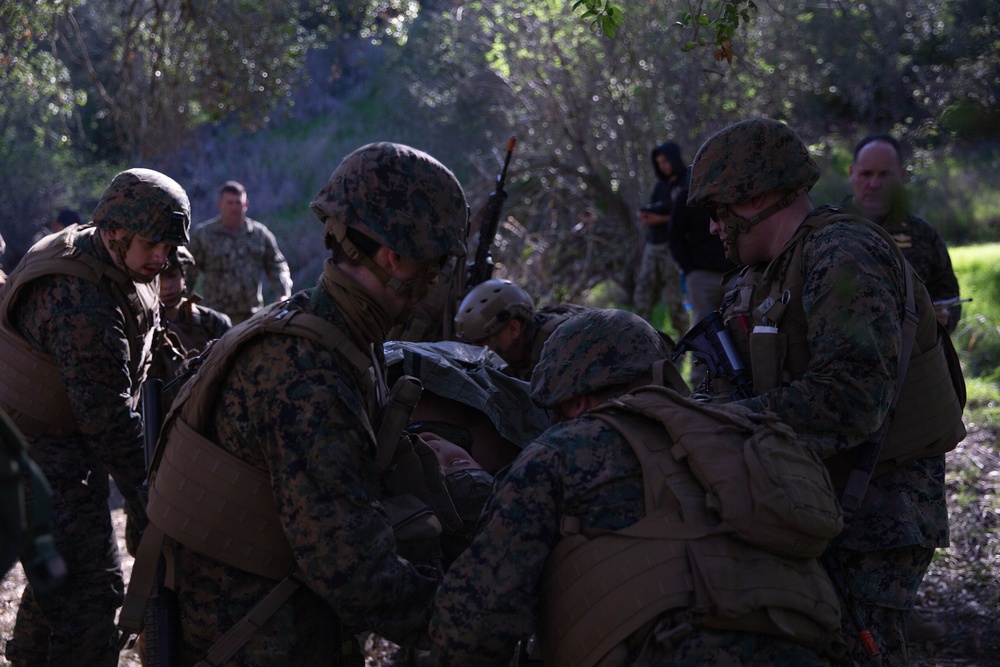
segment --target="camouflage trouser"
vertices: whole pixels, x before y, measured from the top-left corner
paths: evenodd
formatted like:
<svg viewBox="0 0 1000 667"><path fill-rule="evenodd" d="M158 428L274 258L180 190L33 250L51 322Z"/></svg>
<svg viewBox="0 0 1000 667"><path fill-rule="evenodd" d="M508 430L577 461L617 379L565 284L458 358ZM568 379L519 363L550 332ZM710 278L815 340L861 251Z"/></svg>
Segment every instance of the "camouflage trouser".
<svg viewBox="0 0 1000 667"><path fill-rule="evenodd" d="M859 602L858 609L881 654L878 658L869 661L857 639L856 630L847 613L842 614L842 628L855 665L902 666L908 664L906 621L916 599L917 591L933 556L934 549L920 546L909 546L889 550L868 552L842 551L835 552L841 567L846 574L852 593Z"/></svg>
<svg viewBox="0 0 1000 667"><path fill-rule="evenodd" d="M654 307L660 300L662 295L668 308L670 321L678 336L683 335L691 325L684 305L681 290L680 270L670 254L669 246L665 243L657 245L646 243L636 282L633 298L636 313L649 322Z"/></svg>
<svg viewBox="0 0 1000 667"><path fill-rule="evenodd" d="M108 507L109 485L107 472L73 475L38 460L53 490L52 532L57 550L66 562L68 573L65 581L52 592L36 591L30 584L24 589L12 638L6 646L6 656L14 667L29 667L48 665L86 665L96 667L115 667L118 663L118 651L111 641L115 631L115 613L125 595L118 550Z"/></svg>

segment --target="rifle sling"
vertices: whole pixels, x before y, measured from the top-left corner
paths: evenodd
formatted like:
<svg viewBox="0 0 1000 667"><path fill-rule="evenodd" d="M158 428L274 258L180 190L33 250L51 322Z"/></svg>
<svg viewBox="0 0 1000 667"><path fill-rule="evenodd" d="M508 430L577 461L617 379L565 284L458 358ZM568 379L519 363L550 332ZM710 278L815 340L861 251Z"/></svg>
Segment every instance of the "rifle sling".
<svg viewBox="0 0 1000 667"><path fill-rule="evenodd" d="M217 667L229 661L236 653L284 604L301 585L293 576L289 575L279 583L263 598L248 613L218 640L213 645L204 659L197 663L195 667Z"/></svg>
<svg viewBox="0 0 1000 667"><path fill-rule="evenodd" d="M850 472L840 500L846 527L862 504L866 491L874 472L882 446L886 438L896 405L902 389L916 337L919 320L916 310L914 291L911 271L904 270L906 297L902 327L902 342L899 360L896 385L887 415L879 428L866 443L862 444L863 450L857 462Z"/></svg>
<svg viewBox="0 0 1000 667"><path fill-rule="evenodd" d="M123 639L141 632L144 626L145 612L156 578L158 565L166 537L162 531L150 523L144 531L140 541L123 604L119 615L118 628L124 632Z"/></svg>

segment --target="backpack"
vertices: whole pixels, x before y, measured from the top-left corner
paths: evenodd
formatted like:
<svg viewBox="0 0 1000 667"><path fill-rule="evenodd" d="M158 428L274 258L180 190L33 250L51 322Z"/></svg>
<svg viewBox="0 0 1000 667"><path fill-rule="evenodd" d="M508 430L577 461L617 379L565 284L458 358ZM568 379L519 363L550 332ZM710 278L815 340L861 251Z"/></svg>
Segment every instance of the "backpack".
<svg viewBox="0 0 1000 667"><path fill-rule="evenodd" d="M699 403L663 386L645 386L594 408L584 416L604 421L626 439L642 466L646 517L619 531L581 529L579 518L567 516L561 519L562 538L548 558L540 592L539 637L547 663L557 667L626 664L623 649L648 640L651 627L668 629L678 624L782 637L821 653L835 655L839 649L840 608L835 591L817 558L844 526L835 491L826 468L814 452L796 442L793 431L770 413L757 414L742 405Z"/></svg>
<svg viewBox="0 0 1000 667"><path fill-rule="evenodd" d="M592 411L592 415L612 425L632 444L637 435L625 415L637 413L661 423L673 442L671 453L675 461L686 464L707 493L709 511L720 521L715 530L729 530L738 538L780 556L794 558L815 558L822 554L830 540L842 531L843 521L836 491L826 468L815 452L797 442L793 430L771 413L757 413L742 405L706 403L690 399L664 387L648 386L633 391Z"/></svg>

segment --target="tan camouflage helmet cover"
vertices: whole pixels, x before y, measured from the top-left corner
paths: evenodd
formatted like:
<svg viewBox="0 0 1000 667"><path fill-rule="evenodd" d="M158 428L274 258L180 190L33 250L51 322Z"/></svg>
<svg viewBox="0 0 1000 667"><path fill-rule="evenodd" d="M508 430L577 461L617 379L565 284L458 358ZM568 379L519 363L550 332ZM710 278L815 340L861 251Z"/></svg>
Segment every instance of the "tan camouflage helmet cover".
<svg viewBox="0 0 1000 667"><path fill-rule="evenodd" d="M328 244L338 225L356 228L383 245L407 257L419 260L429 260L451 255L461 257L466 253L465 241L468 228L468 206L461 186L450 170L426 153L401 144L383 142L369 144L354 151L343 160L311 204L312 211L324 223Z"/></svg>
<svg viewBox="0 0 1000 667"><path fill-rule="evenodd" d="M135 233L151 241L182 245L189 241L188 232L191 217L189 199L183 188L171 178L154 170L135 168L119 173L104 192L91 218L98 228L109 230L119 228Z"/></svg>
<svg viewBox="0 0 1000 667"><path fill-rule="evenodd" d="M462 301L454 318L455 334L458 339L470 342L482 341L500 330L506 322L516 317L531 319L535 311L535 305L529 294L510 280L502 279L489 279L475 286Z"/></svg>
<svg viewBox="0 0 1000 667"><path fill-rule="evenodd" d="M630 382L651 373L652 364L669 356L664 339L650 324L636 314L626 311L610 309L592 309L571 317L558 327L544 344L539 361L531 376L531 399L542 407L551 408L569 399L593 393L605 388Z"/></svg>
<svg viewBox="0 0 1000 667"><path fill-rule="evenodd" d="M792 129L777 120L758 118L741 121L726 127L708 139L699 150L692 165L688 202L692 205L702 205L709 201L724 204L739 204L759 195L777 191L809 191L819 178L820 170L811 157L806 146Z"/></svg>

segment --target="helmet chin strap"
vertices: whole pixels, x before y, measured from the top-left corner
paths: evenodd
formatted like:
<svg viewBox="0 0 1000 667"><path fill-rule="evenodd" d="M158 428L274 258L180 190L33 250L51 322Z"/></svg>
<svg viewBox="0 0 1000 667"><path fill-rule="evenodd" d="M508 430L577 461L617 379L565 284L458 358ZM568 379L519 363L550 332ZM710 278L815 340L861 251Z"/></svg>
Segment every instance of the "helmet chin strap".
<svg viewBox="0 0 1000 667"><path fill-rule="evenodd" d="M126 254L136 233L125 230L125 235L118 239L112 239L105 237L106 241L114 256L118 267L126 273L134 282L145 283L151 283L157 276L150 277L134 271L129 267L126 261Z"/></svg>
<svg viewBox="0 0 1000 667"><path fill-rule="evenodd" d="M417 301L423 298L426 294L428 286L439 271L435 269L422 273L411 279L404 281L391 275L364 253L352 242L346 237L347 227L343 221L327 219L327 227L330 232L349 258L370 270L380 281L384 285L388 286L401 297L407 300ZM330 245L328 237L327 245ZM413 298L419 294L419 298Z"/></svg>
<svg viewBox="0 0 1000 667"><path fill-rule="evenodd" d="M737 214L727 207L727 218L723 223L726 234L726 239L729 246L729 257L735 264L742 264L738 258L737 241L738 237L763 220L771 216L790 205L804 190L800 189L791 192L763 210L749 218L744 217Z"/></svg>

